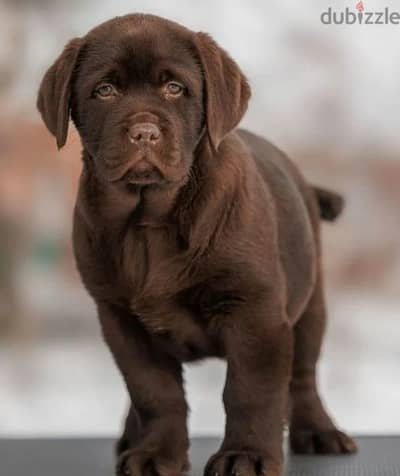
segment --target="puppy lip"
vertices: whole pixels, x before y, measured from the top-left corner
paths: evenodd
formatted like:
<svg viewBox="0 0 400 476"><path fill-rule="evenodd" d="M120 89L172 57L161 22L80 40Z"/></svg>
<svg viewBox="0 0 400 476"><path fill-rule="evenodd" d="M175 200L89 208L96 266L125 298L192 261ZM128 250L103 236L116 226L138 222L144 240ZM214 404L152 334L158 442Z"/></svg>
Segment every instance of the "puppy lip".
<svg viewBox="0 0 400 476"><path fill-rule="evenodd" d="M129 184L136 185L143 185L141 186L148 185L161 184L166 182L162 179L157 179L150 177L139 177L137 178L130 178L125 181Z"/></svg>
<svg viewBox="0 0 400 476"><path fill-rule="evenodd" d="M161 183L165 181L163 175L157 166L152 165L152 168L147 170L141 171L136 170L134 166L128 169L122 178L125 182L138 185L148 185L152 184Z"/></svg>
<svg viewBox="0 0 400 476"><path fill-rule="evenodd" d="M105 177L108 182L113 183L121 183L141 185L152 184L176 184L184 182L187 175L187 170L178 171L183 160L181 156L177 157L176 160L166 159L162 160L155 151L149 150L140 150L120 163L115 164L112 168L105 172ZM155 177L147 177L146 174L135 174L135 165L143 160L148 161L154 167Z"/></svg>

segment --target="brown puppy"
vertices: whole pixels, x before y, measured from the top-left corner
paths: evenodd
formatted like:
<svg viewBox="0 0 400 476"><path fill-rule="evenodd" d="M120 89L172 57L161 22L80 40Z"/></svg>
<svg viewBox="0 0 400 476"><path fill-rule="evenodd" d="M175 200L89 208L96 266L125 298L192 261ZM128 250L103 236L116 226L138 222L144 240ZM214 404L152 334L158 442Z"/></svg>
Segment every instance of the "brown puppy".
<svg viewBox="0 0 400 476"><path fill-rule="evenodd" d="M329 192L310 187L287 157L264 139L242 130L234 130L246 110L250 94L248 83L236 63L207 34L195 33L169 21L151 15L128 15L102 24L83 37L72 40L46 74L39 90L38 107L48 128L56 137L59 148L65 144L70 113L82 139L84 164L74 218L74 245L78 267L85 285L95 301L105 338L126 381L132 404L118 448L117 474L177 476L187 468L188 437L186 427L187 408L182 381L182 363L210 356L226 357L228 372L223 396L226 412L225 438L219 451L207 462L206 476L238 474L244 476L281 474L283 425L290 407L290 437L293 451L311 453L348 453L356 450L353 441L337 429L321 404L316 385L316 366L325 324L319 241L320 218L334 219L341 211L341 198Z"/></svg>

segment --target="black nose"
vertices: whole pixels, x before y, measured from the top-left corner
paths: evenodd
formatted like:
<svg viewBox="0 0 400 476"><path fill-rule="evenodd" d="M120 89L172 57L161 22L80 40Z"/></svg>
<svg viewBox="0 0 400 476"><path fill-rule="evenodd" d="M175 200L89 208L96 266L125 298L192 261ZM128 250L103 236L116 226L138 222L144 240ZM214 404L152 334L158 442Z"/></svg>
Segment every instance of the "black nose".
<svg viewBox="0 0 400 476"><path fill-rule="evenodd" d="M161 136L161 132L159 128L156 124L143 122L135 124L129 127L128 133L129 139L132 143L141 144L155 144L159 141Z"/></svg>

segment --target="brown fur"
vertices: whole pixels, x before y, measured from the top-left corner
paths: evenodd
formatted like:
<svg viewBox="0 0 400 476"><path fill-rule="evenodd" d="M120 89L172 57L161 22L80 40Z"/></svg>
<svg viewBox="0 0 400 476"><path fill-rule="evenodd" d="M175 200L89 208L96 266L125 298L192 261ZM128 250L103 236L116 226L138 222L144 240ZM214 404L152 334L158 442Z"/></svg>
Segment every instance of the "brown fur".
<svg viewBox="0 0 400 476"><path fill-rule="evenodd" d="M320 217L334 219L342 207L340 196L308 185L292 162L278 149L262 138L235 128L245 112L250 95L249 85L236 63L206 34L194 33L177 24L149 15L131 15L111 20L89 32L85 37L72 40L43 79L37 105L49 130L55 135L60 148L66 140L70 112L82 139L84 164L74 218L74 245L77 263L83 282L96 303L104 337L125 380L132 401L119 449L118 474L156 474L178 476L187 468L188 437L186 427L187 408L182 381L182 363L212 356L227 359L227 375L223 398L227 416L224 442L205 467L206 476L282 474L282 432L290 397L290 437L293 451L311 453L347 453L356 450L351 439L337 430L321 404L316 387L315 370L324 329L325 317L319 243ZM162 139L132 136L132 126L150 124L160 132ZM178 91L171 81L179 80L185 86Z"/></svg>

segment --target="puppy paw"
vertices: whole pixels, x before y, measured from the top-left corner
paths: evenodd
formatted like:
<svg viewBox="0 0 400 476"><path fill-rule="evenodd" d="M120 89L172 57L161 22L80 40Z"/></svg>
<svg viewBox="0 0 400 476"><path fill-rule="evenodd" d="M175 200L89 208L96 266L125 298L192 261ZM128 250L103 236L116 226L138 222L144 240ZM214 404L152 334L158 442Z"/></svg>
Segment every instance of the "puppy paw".
<svg viewBox="0 0 400 476"><path fill-rule="evenodd" d="M312 430L298 429L291 429L290 434L290 443L292 451L297 454L352 454L357 452L357 446L353 439L344 433L336 429L330 430L320 430L316 429Z"/></svg>
<svg viewBox="0 0 400 476"><path fill-rule="evenodd" d="M164 455L155 451L134 449L130 449L123 452L119 457L116 469L116 476L182 476L189 468L189 464L187 459L187 455L181 456L177 455L168 458Z"/></svg>
<svg viewBox="0 0 400 476"><path fill-rule="evenodd" d="M282 472L281 465L271 460L270 458L255 452L241 451L225 451L221 450L210 458L207 464L204 472L204 476L281 476Z"/></svg>

